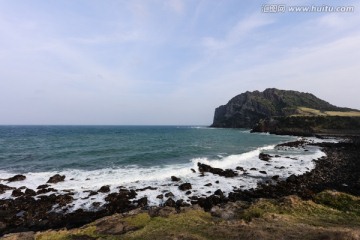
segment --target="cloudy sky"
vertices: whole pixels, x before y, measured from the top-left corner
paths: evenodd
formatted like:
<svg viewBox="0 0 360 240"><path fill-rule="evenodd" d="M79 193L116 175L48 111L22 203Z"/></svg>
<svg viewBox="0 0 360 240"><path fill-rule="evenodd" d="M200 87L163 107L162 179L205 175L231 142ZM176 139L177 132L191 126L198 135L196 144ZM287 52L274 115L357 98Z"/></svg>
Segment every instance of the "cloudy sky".
<svg viewBox="0 0 360 240"><path fill-rule="evenodd" d="M336 105L360 109L360 6L358 1L320 1L275 0L270 1L236 0L75 0L44 1L40 0L0 0L0 124L137 124L206 125L211 124L215 108L240 93L272 87L309 92ZM356 11L350 13L296 13L287 11L283 13L265 13L261 10L267 4L305 5L354 6Z"/></svg>

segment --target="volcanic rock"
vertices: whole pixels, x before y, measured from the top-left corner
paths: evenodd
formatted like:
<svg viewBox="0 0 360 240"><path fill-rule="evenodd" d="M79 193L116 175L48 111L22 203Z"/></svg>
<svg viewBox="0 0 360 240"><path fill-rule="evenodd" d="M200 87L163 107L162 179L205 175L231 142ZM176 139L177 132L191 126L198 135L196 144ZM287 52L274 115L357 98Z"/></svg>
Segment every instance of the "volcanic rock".
<svg viewBox="0 0 360 240"><path fill-rule="evenodd" d="M16 189L14 187L10 187L6 185L0 184L0 194L3 194L5 191L10 190Z"/></svg>
<svg viewBox="0 0 360 240"><path fill-rule="evenodd" d="M169 198L165 201L164 206L172 207L176 207L176 202L171 198Z"/></svg>
<svg viewBox="0 0 360 240"><path fill-rule="evenodd" d="M110 186L109 185L105 185L101 187L98 191L98 192L105 193L110 192Z"/></svg>
<svg viewBox="0 0 360 240"><path fill-rule="evenodd" d="M270 160L272 156L268 154L262 153L259 154L259 159L265 161L269 161Z"/></svg>
<svg viewBox="0 0 360 240"><path fill-rule="evenodd" d="M22 196L23 194L23 193L20 189L17 189L13 190L13 191L11 196L16 197Z"/></svg>
<svg viewBox="0 0 360 240"><path fill-rule="evenodd" d="M185 191L191 189L192 189L192 187L190 183L184 183L180 185L179 188L180 190Z"/></svg>
<svg viewBox="0 0 360 240"><path fill-rule="evenodd" d="M180 181L181 179L177 177L173 176L171 176L171 181Z"/></svg>
<svg viewBox="0 0 360 240"><path fill-rule="evenodd" d="M46 182L49 183L56 183L64 181L65 177L65 175L61 175L57 174L53 176L49 178L50 179Z"/></svg>
<svg viewBox="0 0 360 240"><path fill-rule="evenodd" d="M7 181L9 182L22 181L26 179L26 176L22 175L15 175L15 176L8 178Z"/></svg>

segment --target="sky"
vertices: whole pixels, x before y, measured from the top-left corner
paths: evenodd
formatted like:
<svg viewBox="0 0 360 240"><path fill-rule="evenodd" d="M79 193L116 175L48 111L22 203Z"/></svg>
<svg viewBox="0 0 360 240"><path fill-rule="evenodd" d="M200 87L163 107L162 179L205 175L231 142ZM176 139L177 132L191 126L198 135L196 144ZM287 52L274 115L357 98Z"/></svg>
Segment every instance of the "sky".
<svg viewBox="0 0 360 240"><path fill-rule="evenodd" d="M335 105L360 109L360 5L358 1L339 1L273 0L269 1L249 0L64 0L53 1L32 0L0 0L0 124L31 124L138 125L211 125L215 108L226 103L233 97L245 91L263 90L270 87L308 92ZM292 6L326 6L354 6L354 12L291 12L287 9ZM280 4L286 6L286 12L271 13L263 9Z"/></svg>

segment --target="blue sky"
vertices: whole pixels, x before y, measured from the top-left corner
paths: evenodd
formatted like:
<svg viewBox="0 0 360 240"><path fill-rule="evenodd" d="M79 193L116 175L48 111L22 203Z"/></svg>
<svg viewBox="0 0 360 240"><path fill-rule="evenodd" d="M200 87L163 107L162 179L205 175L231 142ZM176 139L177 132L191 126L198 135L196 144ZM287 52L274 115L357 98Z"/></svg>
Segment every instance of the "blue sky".
<svg viewBox="0 0 360 240"><path fill-rule="evenodd" d="M214 109L242 92L274 87L309 92L336 105L360 109L359 93L360 85L360 6L358 1L307 1L289 0L285 1L191 0L131 0L62 0L56 1L14 0L0 0L0 124L138 124L209 125L212 121ZM355 6L355 13L264 13L260 10L265 4Z"/></svg>

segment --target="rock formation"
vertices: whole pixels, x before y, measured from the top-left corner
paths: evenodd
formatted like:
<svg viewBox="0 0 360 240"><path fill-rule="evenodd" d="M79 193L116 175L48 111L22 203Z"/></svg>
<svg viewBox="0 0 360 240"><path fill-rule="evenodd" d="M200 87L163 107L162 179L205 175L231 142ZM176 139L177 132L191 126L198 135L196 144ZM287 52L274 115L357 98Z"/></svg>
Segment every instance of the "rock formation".
<svg viewBox="0 0 360 240"><path fill-rule="evenodd" d="M347 111L351 111L353 109L337 107L329 103L314 96L313 94L287 90L281 90L273 88L269 88L262 92L257 91L251 92L246 92L236 96L230 100L227 104L216 108L213 123L210 127L239 128L252 128L260 121L258 120L274 117L284 117L299 114L299 107L307 108L316 110L320 112L329 111L338 111L342 112Z"/></svg>

